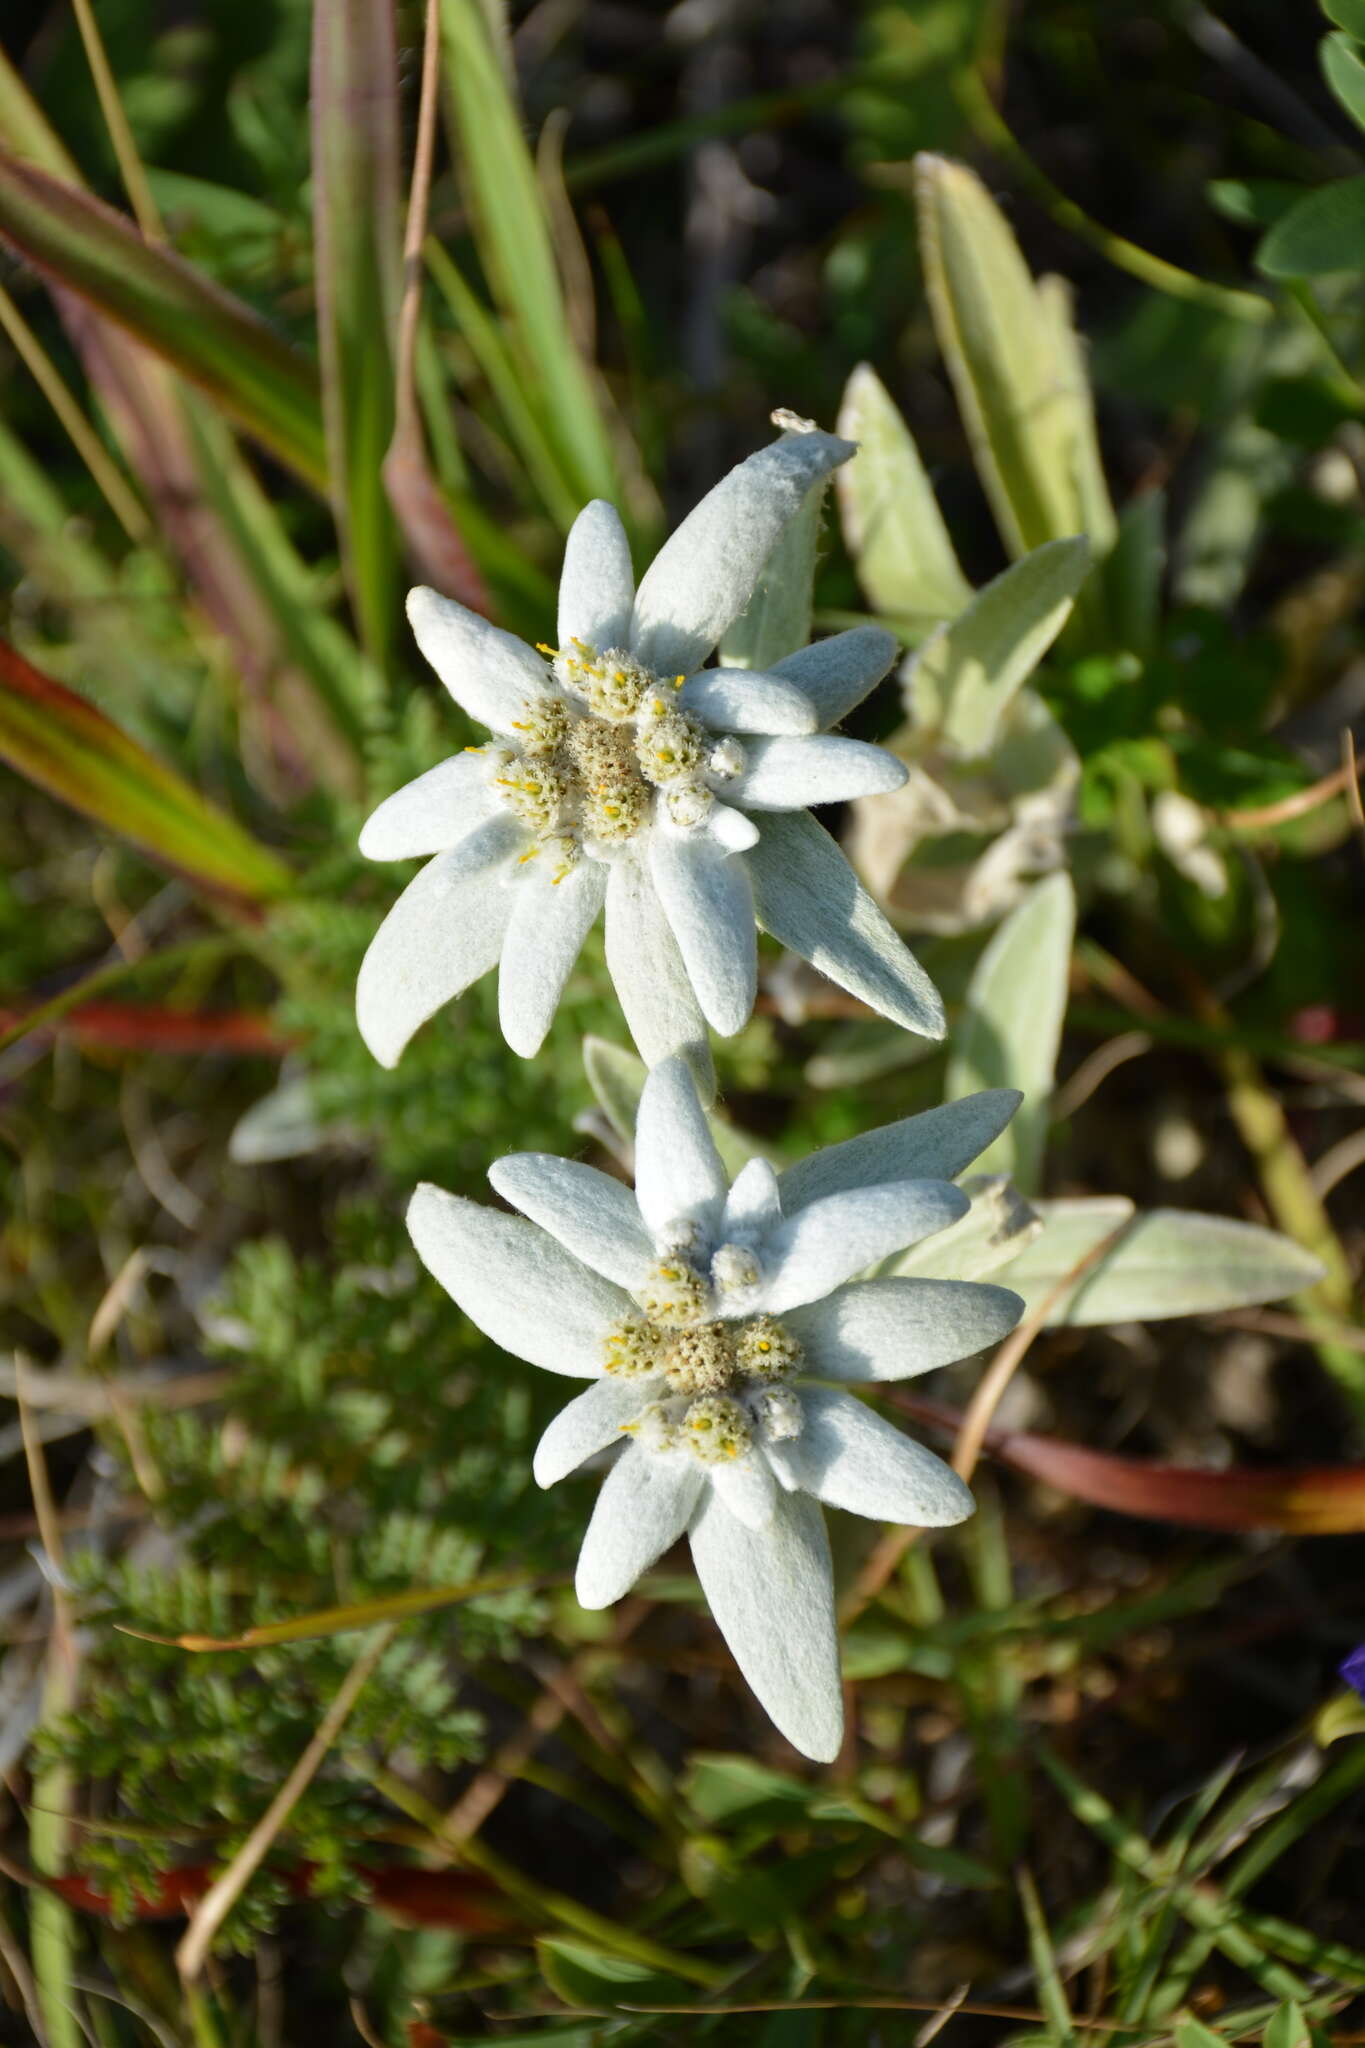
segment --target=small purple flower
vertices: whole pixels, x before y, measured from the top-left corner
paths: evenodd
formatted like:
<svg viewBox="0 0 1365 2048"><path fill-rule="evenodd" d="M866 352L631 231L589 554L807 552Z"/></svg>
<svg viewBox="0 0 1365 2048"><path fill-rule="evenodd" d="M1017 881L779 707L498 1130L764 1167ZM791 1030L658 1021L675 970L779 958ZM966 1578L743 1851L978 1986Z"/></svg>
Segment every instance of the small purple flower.
<svg viewBox="0 0 1365 2048"><path fill-rule="evenodd" d="M1339 1667L1339 1676L1365 1701L1365 1643L1350 1653Z"/></svg>

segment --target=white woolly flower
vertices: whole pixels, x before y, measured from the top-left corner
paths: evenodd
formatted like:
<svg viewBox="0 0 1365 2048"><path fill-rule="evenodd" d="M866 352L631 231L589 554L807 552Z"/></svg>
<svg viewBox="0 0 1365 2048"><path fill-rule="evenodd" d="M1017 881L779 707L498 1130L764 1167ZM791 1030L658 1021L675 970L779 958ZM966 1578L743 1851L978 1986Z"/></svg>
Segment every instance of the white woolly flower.
<svg viewBox="0 0 1365 2048"><path fill-rule="evenodd" d="M538 1051L584 937L605 904L607 962L634 1038L648 1061L706 1045L705 1024L728 1036L748 1021L756 989L756 923L886 1016L931 1038L943 1035L943 1010L932 984L853 874L837 845L803 808L899 788L907 770L885 750L828 732L884 676L896 652L892 635L860 626L797 652L765 672L702 666L750 599L770 553L809 492L854 451L851 443L815 431L785 436L739 465L693 509L634 589L627 537L615 509L599 500L582 511L568 538L559 594L557 648L534 649L455 602L418 588L407 605L419 646L464 710L494 733L491 745L449 759L385 800L363 828L360 850L378 860L434 855L395 904L367 952L356 991L359 1029L377 1059L393 1066L418 1025L496 964L504 1036L523 1057Z"/></svg>
<svg viewBox="0 0 1365 2048"><path fill-rule="evenodd" d="M987 1091L818 1152L782 1174L754 1159L729 1186L685 1062L672 1056L650 1072L636 1128L635 1191L585 1165L538 1153L506 1156L489 1171L493 1188L522 1214L510 1215L423 1185L411 1202L408 1224L421 1259L465 1312L503 1348L544 1369L593 1383L551 1422L536 1451L534 1476L547 1487L611 1445L621 1446L599 1495L578 1561L576 1589L587 1608L612 1604L685 1532L713 1614L754 1693L788 1739L813 1759L832 1759L842 1740L842 1707L832 1574L820 1501L870 1517L926 1527L953 1524L972 1512L972 1495L948 1466L842 1389L847 1383L900 1380L968 1355L1006 1335L1023 1308L1016 1294L992 1285L930 1278L856 1279L869 1267L961 1218L970 1203L951 1182L1001 1131L1020 1099L1014 1090Z"/></svg>

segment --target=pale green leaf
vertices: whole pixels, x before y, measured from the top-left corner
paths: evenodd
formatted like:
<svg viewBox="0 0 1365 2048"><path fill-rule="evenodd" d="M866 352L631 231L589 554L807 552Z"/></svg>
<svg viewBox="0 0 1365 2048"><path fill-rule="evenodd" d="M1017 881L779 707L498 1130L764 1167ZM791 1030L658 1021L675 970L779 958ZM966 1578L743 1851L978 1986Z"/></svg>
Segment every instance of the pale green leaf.
<svg viewBox="0 0 1365 2048"><path fill-rule="evenodd" d="M1365 0L1320 0L1322 11L1327 18L1340 26L1356 41L1365 43Z"/></svg>
<svg viewBox="0 0 1365 2048"><path fill-rule="evenodd" d="M1078 480L1076 399L1057 361L1055 314L1049 317L1006 220L973 170L940 157L921 153L915 160L915 185L926 286L938 341L955 387L981 479L1010 552L1019 556L1047 541L1079 532L1084 524Z"/></svg>
<svg viewBox="0 0 1365 2048"><path fill-rule="evenodd" d="M1063 407L1063 444L1069 451L1069 461L1080 515L1079 530L1085 533L1097 558L1104 555L1117 539L1117 521L1102 464L1092 394L1083 342L1074 323L1072 287L1066 278L1046 274L1037 281L1037 293L1054 362L1059 393Z"/></svg>
<svg viewBox="0 0 1365 2048"><path fill-rule="evenodd" d="M971 599L973 589L962 571L910 430L876 373L863 363L849 377L838 420L838 433L858 444L858 454L835 475L844 538L865 594L876 611L928 626L955 616Z"/></svg>
<svg viewBox="0 0 1365 2048"><path fill-rule="evenodd" d="M977 1163L977 1171L1009 1173L1027 1195L1038 1185L1048 1121L1049 1101L1066 1002L1075 913L1074 892L1068 875L1059 872L1034 885L990 939L973 973L952 1042L945 1085L946 1099L956 1099L982 1088L1008 1086L1023 1090L1024 1101L1011 1123Z"/></svg>
<svg viewBox="0 0 1365 2048"><path fill-rule="evenodd" d="M1033 1308L1116 1231L1115 1242L1056 1304L1047 1317L1048 1326L1083 1326L1207 1313L1279 1299L1312 1286L1322 1273L1317 1261L1281 1233L1216 1215L1161 1209L1136 1213L1121 1196L1037 1203L1044 1227L1002 1271L1001 1278Z"/></svg>
<svg viewBox="0 0 1365 2048"><path fill-rule="evenodd" d="M1043 1228L1039 1213L1019 1193L1007 1175L974 1175L962 1185L972 1202L967 1216L887 1261L881 1272L888 1276L942 1278L981 1281L1000 1273Z"/></svg>
<svg viewBox="0 0 1365 2048"><path fill-rule="evenodd" d="M1063 628L1089 566L1089 546L1083 538L1054 540L1026 555L987 585L952 623L941 629L915 657L910 678L917 725L938 729L944 742L960 755L978 756L989 752L1006 708Z"/></svg>

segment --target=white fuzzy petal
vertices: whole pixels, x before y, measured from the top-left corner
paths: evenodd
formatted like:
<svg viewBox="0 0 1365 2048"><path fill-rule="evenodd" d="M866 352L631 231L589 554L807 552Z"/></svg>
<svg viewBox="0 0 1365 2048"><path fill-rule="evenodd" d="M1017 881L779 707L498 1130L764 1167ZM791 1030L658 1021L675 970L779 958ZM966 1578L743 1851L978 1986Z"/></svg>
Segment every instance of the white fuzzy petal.
<svg viewBox="0 0 1365 2048"><path fill-rule="evenodd" d="M700 1464L685 1455L657 1457L632 1444L625 1450L603 1483L581 1548L575 1580L576 1595L583 1608L598 1609L613 1604L684 1533L706 1481Z"/></svg>
<svg viewBox="0 0 1365 2048"><path fill-rule="evenodd" d="M675 1055L654 1066L645 1083L637 1115L635 1146L635 1194L646 1228L657 1239L679 1220L695 1220L710 1237L722 1212L728 1181L699 1101L694 1079L685 1061Z"/></svg>
<svg viewBox="0 0 1365 2048"><path fill-rule="evenodd" d="M618 1180L585 1164L546 1154L525 1153L505 1156L489 1167L488 1179L497 1193L546 1231L583 1263L631 1292L638 1290L655 1255L653 1244L643 1225L635 1197ZM903 1282L907 1286L931 1283Z"/></svg>
<svg viewBox="0 0 1365 2048"><path fill-rule="evenodd" d="M634 588L629 542L617 510L605 500L594 500L580 512L567 537L558 595L558 639L560 650L568 650L575 639L600 652L628 645Z"/></svg>
<svg viewBox="0 0 1365 2048"><path fill-rule="evenodd" d="M713 1615L745 1679L777 1727L798 1750L817 1761L831 1762L840 1749L843 1731L842 1698L831 1564L823 1517L815 1503L799 1494L781 1497L766 1528L753 1531L735 1518L716 1493L708 1491L689 1534L694 1562Z"/></svg>
<svg viewBox="0 0 1365 2048"><path fill-rule="evenodd" d="M674 1053L682 1053L710 1093L715 1087L705 1022L671 930L646 867L633 856L613 862L609 870L605 930L607 966L629 1028L643 1059L651 1066Z"/></svg>
<svg viewBox="0 0 1365 2048"><path fill-rule="evenodd" d="M832 1389L802 1388L805 1425L801 1436L770 1445L768 1454L793 1485L832 1506L875 1519L926 1528L954 1525L971 1515L975 1505L968 1487L940 1458L881 1419L856 1398Z"/></svg>
<svg viewBox="0 0 1365 2048"><path fill-rule="evenodd" d="M367 859L388 861L432 854L451 848L499 809L498 799L487 785L487 760L478 749L450 757L392 794L371 815L360 833L359 850Z"/></svg>
<svg viewBox="0 0 1365 2048"><path fill-rule="evenodd" d="M928 1038L941 1038L947 1028L942 1005L932 982L853 873L836 843L807 812L764 814L759 845L744 857L751 877L759 922L780 942L889 1019Z"/></svg>
<svg viewBox="0 0 1365 2048"><path fill-rule="evenodd" d="M691 675L678 695L679 708L700 718L713 731L746 734L814 735L818 728L818 714L813 704L797 686L779 677L753 671L714 668Z"/></svg>
<svg viewBox="0 0 1365 2048"><path fill-rule="evenodd" d="M969 1356L1007 1336L1023 1312L1022 1298L1005 1288L984 1283L891 1278L854 1283L790 1313L786 1323L806 1351L806 1371L816 1378L869 1382L902 1380Z"/></svg>
<svg viewBox="0 0 1365 2048"><path fill-rule="evenodd" d="M815 704L821 731L834 726L864 699L889 671L899 649L894 635L876 626L860 626L811 644L775 664L772 674L796 683Z"/></svg>
<svg viewBox="0 0 1365 2048"><path fill-rule="evenodd" d="M406 611L419 647L448 690L470 717L501 734L509 734L528 699L554 694L543 659L523 642L457 602L423 586L409 592Z"/></svg>
<svg viewBox="0 0 1365 2048"><path fill-rule="evenodd" d="M949 1184L938 1182L903 1182L847 1191L812 1203L780 1224L760 1249L764 1264L760 1306L774 1314L819 1299L870 1265L958 1220L971 1207L967 1197Z"/></svg>
<svg viewBox="0 0 1365 2048"><path fill-rule="evenodd" d="M635 602L630 644L642 660L661 674L686 673L699 666L747 604L771 552L810 489L855 452L853 444L823 433L783 436L737 466L708 493L670 537L643 578Z"/></svg>
<svg viewBox="0 0 1365 2048"><path fill-rule="evenodd" d="M708 1468L711 1484L731 1514L747 1527L757 1530L764 1528L772 1518L777 1504L777 1483L772 1469L762 1451L756 1450L746 1457Z"/></svg>
<svg viewBox="0 0 1365 2048"><path fill-rule="evenodd" d="M746 767L726 789L727 798L749 810L782 811L851 800L899 789L908 778L907 766L884 748L836 735L820 734L805 738L756 738L748 741Z"/></svg>
<svg viewBox="0 0 1365 2048"><path fill-rule="evenodd" d="M810 1154L779 1176L783 1211L789 1216L814 1199L852 1188L905 1179L954 1179L1001 1134L1023 1097L1016 1089L984 1090Z"/></svg>
<svg viewBox="0 0 1365 2048"><path fill-rule="evenodd" d="M624 1424L631 1422L664 1383L660 1381L605 1375L568 1403L550 1423L538 1443L533 1462L533 1475L542 1489L553 1485L597 1453L620 1439Z"/></svg>
<svg viewBox="0 0 1365 2048"><path fill-rule="evenodd" d="M757 979L757 945L752 889L742 859L728 854L704 833L674 833L658 827L650 834L650 868L654 885L705 1018L718 1033L727 1037L742 1029L752 1013Z"/></svg>
<svg viewBox="0 0 1365 2048"><path fill-rule="evenodd" d="M782 1214L776 1171L766 1159L755 1157L745 1163L729 1191L719 1234L721 1241L738 1237L750 1238L765 1237L780 1224Z"/></svg>
<svg viewBox="0 0 1365 2048"><path fill-rule="evenodd" d="M759 836L758 828L744 813L722 802L715 802L708 813L705 828L712 840L725 851L733 853L746 852L758 842Z"/></svg>
<svg viewBox="0 0 1365 2048"><path fill-rule="evenodd" d="M603 1372L604 1338L634 1307L623 1291L582 1265L535 1224L453 1195L425 1182L416 1190L406 1214L409 1231L422 1262L470 1319L502 1348L542 1368L571 1378L597 1378Z"/></svg>
<svg viewBox="0 0 1365 2048"><path fill-rule="evenodd" d="M511 906L505 869L524 840L524 832L511 817L476 828L489 861L479 869L469 871L467 846L434 857L399 896L371 942L361 966L356 991L357 1025L367 1047L383 1066L395 1065L409 1039L424 1021L492 967L498 958ZM505 824L505 840L481 839Z"/></svg>
<svg viewBox="0 0 1365 2048"><path fill-rule="evenodd" d="M603 865L586 858L556 883L548 855L538 855L530 870L516 874L511 887L512 909L500 956L499 997L500 1019L505 1041L521 1056L529 1058L538 1053L585 938L605 900L607 881Z"/></svg>

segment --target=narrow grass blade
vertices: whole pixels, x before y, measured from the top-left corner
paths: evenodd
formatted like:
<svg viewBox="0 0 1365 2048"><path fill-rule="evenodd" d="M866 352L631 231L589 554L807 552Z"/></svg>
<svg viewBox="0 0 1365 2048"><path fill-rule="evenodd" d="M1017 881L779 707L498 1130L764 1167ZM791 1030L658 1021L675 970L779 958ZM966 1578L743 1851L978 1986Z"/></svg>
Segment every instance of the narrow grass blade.
<svg viewBox="0 0 1365 2048"><path fill-rule="evenodd" d="M487 1575L453 1587L417 1587L395 1594L319 1610L278 1622L258 1625L235 1637L219 1638L190 1633L171 1638L149 1637L141 1631L124 1628L123 1632L197 1653L250 1650L292 1642L328 1637L382 1622L395 1622L489 1594L526 1587L536 1583L533 1575L513 1572Z"/></svg>
<svg viewBox="0 0 1365 2048"><path fill-rule="evenodd" d="M0 151L0 234L37 267L133 334L210 393L250 432L314 487L325 490L327 471L320 409L314 377L307 364L250 309L172 253L150 246L127 219L91 196L8 153Z"/></svg>
<svg viewBox="0 0 1365 2048"><path fill-rule="evenodd" d="M529 479L547 513L565 533L581 508L580 496L573 483L569 466L556 449L535 407L525 379L512 358L500 325L464 278L447 252L430 237L423 250L430 272L484 378Z"/></svg>
<svg viewBox="0 0 1365 2048"><path fill-rule="evenodd" d="M1135 1871L1149 1885L1166 1888L1185 1921L1211 1938L1213 1944L1270 1995L1278 1999L1304 1997L1305 1988L1301 1981L1269 1956L1243 1923L1237 1907L1211 1886L1171 1880L1163 1858L1138 1832L1123 1820L1103 1796L1083 1783L1047 1746L1039 1745L1035 1754L1080 1823L1090 1829L1122 1864Z"/></svg>
<svg viewBox="0 0 1365 2048"><path fill-rule="evenodd" d="M397 568L395 532L381 467L393 430L394 355L402 280L402 221L399 174L398 77L392 0L339 0L313 8L311 80L312 191L322 395L331 492L352 599L364 644L381 661L393 632Z"/></svg>
<svg viewBox="0 0 1365 2048"><path fill-rule="evenodd" d="M597 497L619 500L620 486L610 440L590 371L573 343L546 213L521 117L492 41L487 13L478 0L441 0L445 75L458 123L462 167L475 220L479 256L499 310L508 323L531 380L543 424L565 460L578 503Z"/></svg>
<svg viewBox="0 0 1365 2048"><path fill-rule="evenodd" d="M1024 1917L1039 2002L1047 2022L1047 2038L1059 2048L1070 2048L1076 2039L1072 2016L1034 1878L1027 1869L1021 1868L1015 1876Z"/></svg>
<svg viewBox="0 0 1365 2048"><path fill-rule="evenodd" d="M42 674L6 643L0 641L0 757L28 779L210 891L253 902L284 894L293 884L287 868L224 813L209 804L173 770L155 758L86 699Z"/></svg>

